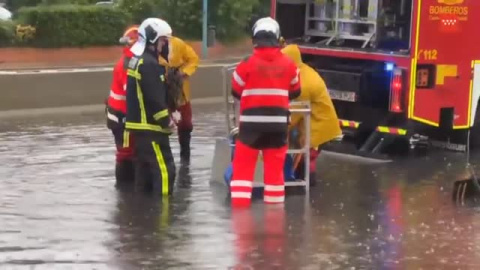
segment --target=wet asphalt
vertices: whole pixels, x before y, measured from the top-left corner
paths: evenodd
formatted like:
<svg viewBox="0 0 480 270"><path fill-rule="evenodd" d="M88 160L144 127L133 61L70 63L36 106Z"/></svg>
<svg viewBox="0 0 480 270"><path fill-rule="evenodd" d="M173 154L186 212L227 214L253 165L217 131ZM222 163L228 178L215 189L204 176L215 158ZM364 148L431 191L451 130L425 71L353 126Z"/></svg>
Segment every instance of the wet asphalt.
<svg viewBox="0 0 480 270"><path fill-rule="evenodd" d="M308 198L300 194L288 196L284 208L268 207L258 200L248 210L234 211L229 207L226 189L209 183L215 139L224 135L224 117L221 105L195 105L195 127L192 144L192 163L189 168L180 166L174 196L164 199L148 195L117 191L114 187L114 151L113 138L105 126L103 115L93 114L5 119L0 124L0 269L480 269L480 215L478 208L455 206L451 199L453 181L467 177L464 154L434 151L424 156L375 165L324 156L320 158L318 170L319 182ZM177 162L179 153L176 136L172 136L172 146ZM474 154L472 161L478 163L480 155Z"/></svg>

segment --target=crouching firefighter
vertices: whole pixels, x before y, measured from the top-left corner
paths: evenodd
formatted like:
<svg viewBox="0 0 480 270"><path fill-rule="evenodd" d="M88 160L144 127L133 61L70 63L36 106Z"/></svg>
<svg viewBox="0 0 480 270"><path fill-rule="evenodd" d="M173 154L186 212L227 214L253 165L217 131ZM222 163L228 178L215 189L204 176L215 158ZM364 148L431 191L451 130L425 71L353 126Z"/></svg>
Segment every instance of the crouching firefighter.
<svg viewBox="0 0 480 270"><path fill-rule="evenodd" d="M116 164L115 168L116 184L118 188L134 182L133 149L133 142L132 137L129 132L125 130L126 102L127 65L133 55L130 50L131 46L135 43L138 37L138 26L132 26L127 29L119 40L121 44L125 46L123 50L123 54L114 67L112 81L106 109L107 121L107 127L112 131L116 146Z"/></svg>
<svg viewBox="0 0 480 270"><path fill-rule="evenodd" d="M298 46L292 44L283 48L282 52L295 62L300 70L300 76L302 77L301 94L295 101L308 101L311 105L310 130L310 142L305 143L306 133L306 129L303 119L303 114L292 114L291 119L290 127L298 129L299 137L299 142L302 147L306 144L310 143L310 158L309 163L310 185L315 186L317 177L316 172L316 167L317 159L320 153L321 146L341 135L342 131L338 123L339 122L334 105L329 95L325 82L317 72L311 67L302 62L301 54ZM298 166L296 175L300 179L304 179L303 161L303 156Z"/></svg>
<svg viewBox="0 0 480 270"><path fill-rule="evenodd" d="M168 112L167 92L165 84L165 68L159 64L158 57L166 40L171 34L171 27L164 21L157 18L147 18L139 27L139 37L137 42L132 46L131 50L134 56L128 64L126 129L132 132L135 140L135 167L136 175L135 179L137 188L165 195L171 195L175 177L175 165L168 137L171 133L172 122Z"/></svg>
<svg viewBox="0 0 480 270"><path fill-rule="evenodd" d="M197 70L199 63L199 58L191 46L178 37L173 36L169 37L162 50L159 60L160 64L167 68L167 83L173 96L173 102L170 107L174 117L177 127L178 135L178 139L180 147L180 156L182 164L190 164L190 152L191 134L193 130L192 115L192 109L190 101L191 97L190 92L190 78Z"/></svg>
<svg viewBox="0 0 480 270"><path fill-rule="evenodd" d="M240 99L239 133L236 142L233 164L233 174L231 184L230 182L232 207L244 207L250 205L253 185L253 178L259 151L262 150L264 165L264 203L283 203L285 198L283 168L287 150L287 138L289 118L289 100L298 97L300 93L300 84L299 71L293 61L281 52L279 41L280 31L278 23L268 16L257 21L253 28L253 36L254 50L253 55L241 62L233 73L232 82L232 93L235 98Z"/></svg>

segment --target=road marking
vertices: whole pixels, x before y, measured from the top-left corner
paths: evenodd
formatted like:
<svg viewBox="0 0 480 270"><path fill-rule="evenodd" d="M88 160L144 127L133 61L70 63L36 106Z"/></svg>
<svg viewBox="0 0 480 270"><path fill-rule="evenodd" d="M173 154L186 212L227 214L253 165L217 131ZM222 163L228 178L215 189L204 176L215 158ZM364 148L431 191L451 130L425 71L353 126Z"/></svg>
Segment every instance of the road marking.
<svg viewBox="0 0 480 270"><path fill-rule="evenodd" d="M85 68L70 68L48 69L41 69L19 70L0 70L0 75L25 75L46 74L55 74L78 73L84 73L107 72L112 72L114 67L87 67ZM218 63L200 64L198 68L209 68L224 67L232 65L237 62L232 62L228 63Z"/></svg>

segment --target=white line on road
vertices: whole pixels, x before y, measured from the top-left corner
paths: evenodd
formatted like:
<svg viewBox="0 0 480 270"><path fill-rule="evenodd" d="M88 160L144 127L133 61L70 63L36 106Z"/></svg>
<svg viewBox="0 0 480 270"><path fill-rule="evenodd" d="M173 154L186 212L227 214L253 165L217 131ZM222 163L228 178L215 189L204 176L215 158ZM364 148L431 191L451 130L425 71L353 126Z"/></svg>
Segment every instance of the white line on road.
<svg viewBox="0 0 480 270"><path fill-rule="evenodd" d="M88 67L84 68L70 68L48 69L44 69L22 70L0 70L0 75L25 75L46 74L54 74L77 73L83 73L106 72L111 72L113 69L113 67ZM233 63L212 63L210 64L201 64L198 68L208 68L223 67L231 65Z"/></svg>

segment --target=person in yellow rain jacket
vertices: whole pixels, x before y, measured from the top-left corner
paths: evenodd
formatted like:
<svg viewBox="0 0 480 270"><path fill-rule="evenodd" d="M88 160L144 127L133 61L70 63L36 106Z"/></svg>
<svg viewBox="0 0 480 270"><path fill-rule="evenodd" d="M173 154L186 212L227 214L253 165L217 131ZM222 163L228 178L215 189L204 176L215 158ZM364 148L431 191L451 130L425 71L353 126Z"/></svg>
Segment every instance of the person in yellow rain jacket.
<svg viewBox="0 0 480 270"><path fill-rule="evenodd" d="M176 104L170 108L175 122L177 124L178 136L180 147L180 155L182 163L190 163L190 148L191 132L193 131L192 114L192 110L190 102L190 86L189 77L195 73L199 64L199 58L195 51L186 43L180 38L172 36L165 45L159 58L159 63L167 68L167 83L171 82L174 74L180 80L179 84L182 90L178 99L176 99Z"/></svg>
<svg viewBox="0 0 480 270"><path fill-rule="evenodd" d="M311 185L315 185L316 175L316 160L320 152L320 146L325 143L337 137L342 133L337 115L332 101L327 90L326 84L321 77L313 68L302 62L300 50L297 45L291 44L283 48L282 52L294 61L300 70L300 77L302 78L301 95L293 101L310 101L311 105L311 119L310 126L311 130L310 139L311 137L310 146L311 147L309 164L310 166L310 180ZM290 129L297 128L299 135L299 141L302 146L305 142L305 128L303 124L303 115L292 113L291 118Z"/></svg>

